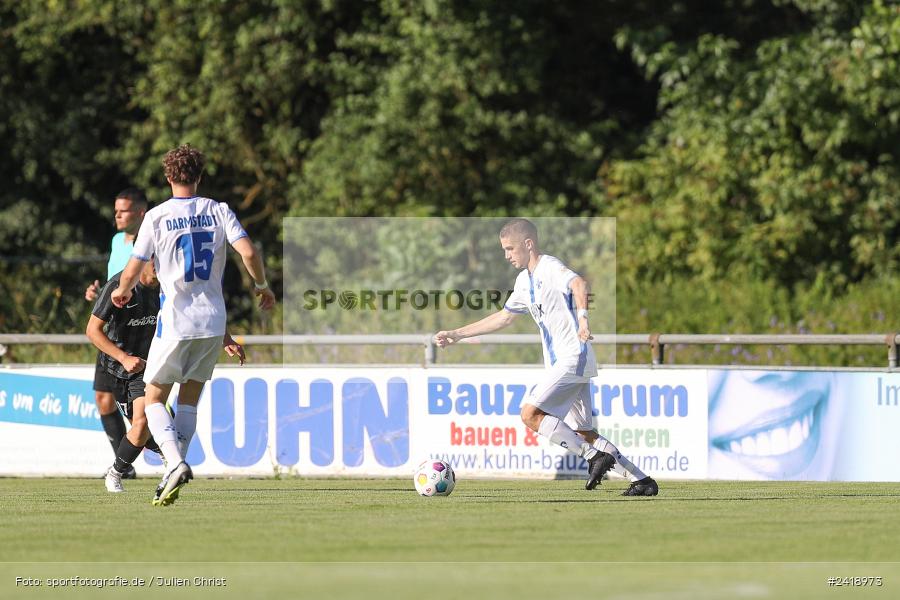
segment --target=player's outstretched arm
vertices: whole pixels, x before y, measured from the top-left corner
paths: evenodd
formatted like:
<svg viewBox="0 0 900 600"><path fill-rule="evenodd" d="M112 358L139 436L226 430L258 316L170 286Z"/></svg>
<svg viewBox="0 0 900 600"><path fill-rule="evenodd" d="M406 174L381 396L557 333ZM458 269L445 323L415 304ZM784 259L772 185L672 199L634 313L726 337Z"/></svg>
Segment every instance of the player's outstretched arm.
<svg viewBox="0 0 900 600"><path fill-rule="evenodd" d="M121 308L125 306L132 296L132 291L137 283L141 271L146 261L143 261L132 255L120 276L120 280L117 289L112 292L111 297L113 303L116 307Z"/></svg>
<svg viewBox="0 0 900 600"><path fill-rule="evenodd" d="M264 266L261 255L248 237L242 237L233 244L233 247L241 257L244 265L250 275L253 279L255 284L254 294L260 298L259 307L264 310L268 310L274 307L276 300L274 294L268 286L266 279Z"/></svg>
<svg viewBox="0 0 900 600"><path fill-rule="evenodd" d="M445 330L437 332L434 337L435 344L439 347L445 347L465 338L488 334L508 326L518 315L505 309L503 309L476 322L454 330Z"/></svg>

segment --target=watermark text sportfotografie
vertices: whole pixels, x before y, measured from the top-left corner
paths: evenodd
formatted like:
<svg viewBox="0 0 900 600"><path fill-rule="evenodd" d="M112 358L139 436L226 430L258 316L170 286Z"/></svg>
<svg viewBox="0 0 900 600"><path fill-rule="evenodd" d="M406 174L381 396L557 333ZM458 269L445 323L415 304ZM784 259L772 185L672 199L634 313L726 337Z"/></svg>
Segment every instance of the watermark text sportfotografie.
<svg viewBox="0 0 900 600"><path fill-rule="evenodd" d="M16 576L15 581L15 587L79 588L135 587L228 587L227 578L219 577L170 577L166 576L134 577L115 576L111 577L85 577L79 576L39 578L35 577L24 577Z"/></svg>
<svg viewBox="0 0 900 600"><path fill-rule="evenodd" d="M443 309L458 310L465 308L472 310L500 310L512 294L512 290L486 289L488 290L384 289L380 290L368 289L357 290L309 289L302 294L304 310L324 310L332 307L347 310L401 310L409 308L416 310L439 310ZM575 310L574 301L570 295L567 300L572 304L571 309ZM588 308L591 305L593 294L588 293Z"/></svg>

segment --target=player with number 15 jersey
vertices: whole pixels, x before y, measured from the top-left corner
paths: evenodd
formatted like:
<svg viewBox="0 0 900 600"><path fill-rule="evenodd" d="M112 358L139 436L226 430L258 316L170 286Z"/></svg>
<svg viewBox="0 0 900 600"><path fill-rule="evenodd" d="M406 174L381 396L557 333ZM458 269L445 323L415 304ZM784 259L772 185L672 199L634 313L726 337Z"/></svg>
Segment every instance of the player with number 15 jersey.
<svg viewBox="0 0 900 600"><path fill-rule="evenodd" d="M129 301L142 264L154 259L161 289L161 305L155 336L151 344L145 369L147 423L172 470L165 474L153 499L153 505L166 506L177 500L180 489L194 477L184 458L196 430L197 406L204 383L210 379L222 346L230 354L235 351L226 331L226 313L222 283L228 243L237 251L254 283L260 309L272 309L275 298L266 281L262 258L228 206L197 194L206 160L199 150L185 144L168 152L163 160L163 168L172 191L171 199L146 213L133 248L133 253L120 278L119 286L111 295L112 302L121 308ZM178 409L174 421L165 409L165 404L174 383L179 383Z"/></svg>
<svg viewBox="0 0 900 600"><path fill-rule="evenodd" d="M196 196L187 198L176 197L148 211L139 231L132 255L144 261L155 255L156 267L161 287L161 305L156 336L168 340L179 340L218 337L224 336L226 328L226 310L222 288L222 281L226 259L225 245L234 243L247 235L231 209L227 205L205 197Z"/></svg>

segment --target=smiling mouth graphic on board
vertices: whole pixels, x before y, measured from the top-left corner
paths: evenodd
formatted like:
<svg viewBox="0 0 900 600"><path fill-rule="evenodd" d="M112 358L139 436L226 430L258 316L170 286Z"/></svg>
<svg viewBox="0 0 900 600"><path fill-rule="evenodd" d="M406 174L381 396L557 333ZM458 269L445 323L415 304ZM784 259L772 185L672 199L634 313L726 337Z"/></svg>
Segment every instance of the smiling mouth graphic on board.
<svg viewBox="0 0 900 600"><path fill-rule="evenodd" d="M821 412L824 405L825 394L819 390L805 394L787 406L757 415L751 422L733 431L715 438L712 443L718 449L743 462L753 469L773 476L786 475L801 471L811 460L818 446Z"/></svg>
<svg viewBox="0 0 900 600"><path fill-rule="evenodd" d="M727 449L733 453L748 456L772 456L785 454L800 447L803 443L809 439L812 427L816 424L815 406L799 417L772 429L745 436L739 439L732 439L728 444Z"/></svg>

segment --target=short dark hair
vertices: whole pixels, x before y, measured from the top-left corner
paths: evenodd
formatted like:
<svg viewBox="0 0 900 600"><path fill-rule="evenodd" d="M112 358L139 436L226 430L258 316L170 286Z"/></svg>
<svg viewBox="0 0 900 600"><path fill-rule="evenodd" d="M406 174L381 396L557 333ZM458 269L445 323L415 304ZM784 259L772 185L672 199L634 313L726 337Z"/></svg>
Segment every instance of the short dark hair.
<svg viewBox="0 0 900 600"><path fill-rule="evenodd" d="M523 239L532 239L536 245L538 242L538 234L536 226L529 220L522 218L514 218L505 224L500 231L500 238L520 237Z"/></svg>
<svg viewBox="0 0 900 600"><path fill-rule="evenodd" d="M140 188L129 187L118 193L115 197L117 199L125 199L129 200L133 203L142 205L146 207L148 203L146 196Z"/></svg>
<svg viewBox="0 0 900 600"><path fill-rule="evenodd" d="M167 152L162 162L166 178L173 183L188 185L198 183L205 167L205 157L200 151L188 144L184 144Z"/></svg>

